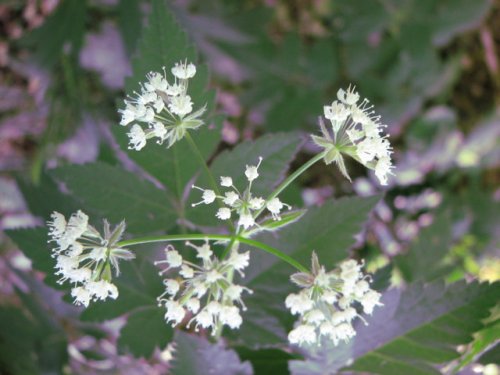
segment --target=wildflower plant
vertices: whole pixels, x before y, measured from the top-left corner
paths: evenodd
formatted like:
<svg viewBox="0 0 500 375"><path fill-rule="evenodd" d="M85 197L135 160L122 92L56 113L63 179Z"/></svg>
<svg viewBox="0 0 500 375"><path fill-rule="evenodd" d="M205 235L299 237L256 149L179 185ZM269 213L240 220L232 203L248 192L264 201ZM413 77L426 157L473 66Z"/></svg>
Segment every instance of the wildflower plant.
<svg viewBox="0 0 500 375"><path fill-rule="evenodd" d="M160 1L154 1L150 28L139 43L138 50L150 57L143 61L140 52L133 64L133 84L138 90L130 91L123 107L119 109L114 131L118 145L137 164L126 168L101 162L78 166L63 166L49 172L52 185L57 186L57 211L74 213L76 204L82 207L69 217L53 212L42 235L49 235L49 264L59 283L68 286L74 303L84 309L88 320L114 319L125 313L128 319L122 333L149 331L137 340L150 344L144 349L131 342L131 335L123 334L119 343L139 356L151 355L157 345L163 348L172 340L173 330L195 332L214 341L223 337L230 343L261 347L290 345L289 352L300 346L319 351L332 346L353 345L355 350L343 348L338 352L360 355L359 342L373 333L391 335L393 331L385 332L380 317L387 312L405 330L401 337L418 341L418 325L439 322L442 312L461 314L462 300L455 298L449 306L440 299L442 295L460 295L437 286L427 290L419 284L410 287L409 307L421 295L437 305L431 314L406 321L390 291L381 295L363 259L355 260L349 251L380 196L343 198L329 201L318 207L303 208L293 193L283 195L317 163L335 164L350 181L348 156L375 173L379 185L387 185L394 171L391 146L385 126L367 99L362 100L353 86L338 90L336 100L325 106L319 121L320 134L308 134L306 141L320 148L303 163L292 162L305 140L296 133L268 134L230 149L221 145L220 119L211 113L215 105L212 94L201 88L207 80L207 72ZM487 287L473 286L468 297L483 310L491 307L480 294L494 295ZM186 45L164 54L166 41ZM100 230L90 224L106 217ZM157 37L163 31L166 35L160 48ZM50 189L43 185L40 196ZM36 212L47 214L45 206ZM90 218L82 210L96 216Z"/></svg>

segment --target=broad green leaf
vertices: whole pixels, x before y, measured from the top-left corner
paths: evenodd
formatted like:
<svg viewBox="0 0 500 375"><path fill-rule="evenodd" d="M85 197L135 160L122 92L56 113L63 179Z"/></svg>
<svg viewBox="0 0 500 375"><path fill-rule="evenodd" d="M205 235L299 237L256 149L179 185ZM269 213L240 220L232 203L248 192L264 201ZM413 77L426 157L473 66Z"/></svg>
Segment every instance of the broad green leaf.
<svg viewBox="0 0 500 375"><path fill-rule="evenodd" d="M420 283L413 284L406 290L392 289L385 293L381 300L384 306L375 308L373 316L367 319L368 326L359 320L355 328L357 334L351 342L334 347L326 341L322 347L309 348L309 359L303 362L293 361L290 365L293 374L323 374L323 369L327 368L335 373L344 368L348 371L389 375L412 374L420 374L424 375L440 373L434 366L448 362L459 357L456 347L472 341L472 334L483 327L481 320L488 316L490 308L494 306L500 291L500 283L491 284L474 282L469 284L461 282L446 286L440 281L424 285Z"/></svg>
<svg viewBox="0 0 500 375"><path fill-rule="evenodd" d="M288 254L309 268L312 250L316 251L321 264L328 269L333 269L336 263L348 257L348 250L355 242L355 235L360 232L370 212L381 197L379 196L364 198L354 197L329 202L319 208L312 208L303 216L299 222L292 224L275 233L260 234L256 239L272 246ZM254 346L274 344L286 342L287 331L291 328L294 318L286 309L284 303L287 294L297 289L288 279L295 270L272 256L257 249L252 249L250 264L246 271L246 277L241 281L254 290L254 294L245 298L248 309L244 316L243 324L239 334L239 338L244 338L245 345Z"/></svg>
<svg viewBox="0 0 500 375"><path fill-rule="evenodd" d="M83 41L87 11L87 7L86 2L78 0L66 0L59 5L54 12L46 19L44 23L25 38L25 42L34 45L37 58L42 65L49 68L53 66L60 57L63 52L71 51L76 57Z"/></svg>
<svg viewBox="0 0 500 375"><path fill-rule="evenodd" d="M147 358L151 356L156 348L164 350L173 337L173 330L170 325L166 323L164 318L165 310L157 306L137 311L133 313L127 318L127 322L120 332L120 336L118 340L118 345L121 350L125 352L130 351L136 357L143 357Z"/></svg>
<svg viewBox="0 0 500 375"><path fill-rule="evenodd" d="M171 375L211 374L238 375L248 375L252 374L252 366L247 362L241 362L236 353L232 350L225 348L220 340L217 344L210 344L206 339L179 331L177 330L175 340L175 350L172 362Z"/></svg>
<svg viewBox="0 0 500 375"><path fill-rule="evenodd" d="M67 188L81 205L82 209L96 213L112 222L119 222L124 219L127 224L127 232L146 234L151 232L167 230L175 224L176 215L166 192L155 187L151 182L141 179L134 174L123 169L102 163L93 163L93 164L65 166L51 171L51 175L65 184Z"/></svg>
<svg viewBox="0 0 500 375"><path fill-rule="evenodd" d="M81 319L87 321L103 321L113 319L122 315L143 307L150 308L157 307L157 302L156 298L163 292L163 284L158 274L158 270L152 265L150 260L144 259L138 259L120 263L122 274L117 278L113 278L113 283L115 283L119 291L119 297L115 300L109 299L103 302L93 302L82 312Z"/></svg>
<svg viewBox="0 0 500 375"><path fill-rule="evenodd" d="M141 30L141 23L143 15L140 9L140 0L120 0L117 7L118 13L118 23L124 44L129 53L133 53Z"/></svg>
<svg viewBox="0 0 500 375"><path fill-rule="evenodd" d="M432 224L421 231L406 253L395 257L395 263L401 271L404 278L407 282L422 281L430 281L442 276L451 269L449 265L444 264L443 260L451 246L452 240L452 229L450 220L447 213L440 213L435 218Z"/></svg>
<svg viewBox="0 0 500 375"><path fill-rule="evenodd" d="M59 189L54 181L48 174L42 173L40 180L37 185L28 182L24 179L18 177L17 182L20 189L31 213L45 220L49 220L51 213L55 211L62 213L67 217L81 208L73 198L68 195L63 194Z"/></svg>
<svg viewBox="0 0 500 375"><path fill-rule="evenodd" d="M50 250L51 244L46 242L49 240L47 228L41 227L33 228L9 230L6 233L10 239L14 242L27 258L31 259L33 268L46 274L44 281L53 288L61 289L61 286L57 282L58 278L54 274L55 261L51 256L51 252Z"/></svg>
<svg viewBox="0 0 500 375"><path fill-rule="evenodd" d="M481 22L486 16L492 5L490 1L484 0L479 0L472 2L465 0L448 0L446 1L436 1L436 12L434 12L431 25L433 34L433 43L439 46L442 46L449 42L455 36L462 33L479 26Z"/></svg>
<svg viewBox="0 0 500 375"><path fill-rule="evenodd" d="M268 348L257 350L251 350L245 347L237 347L235 349L240 357L244 361L250 361L253 367L255 375L256 374L289 375L288 365L288 361L294 359L298 359L297 356L279 349L272 348Z"/></svg>
<svg viewBox="0 0 500 375"><path fill-rule="evenodd" d="M454 372L457 372L465 366L477 361L484 354L488 354L488 351L494 349L495 345L498 345L498 341L500 337L500 321L497 311L496 317L497 318L490 322L481 330L474 335L474 340L469 347L466 353L462 357L458 365L454 368ZM486 363L496 363L487 361Z"/></svg>

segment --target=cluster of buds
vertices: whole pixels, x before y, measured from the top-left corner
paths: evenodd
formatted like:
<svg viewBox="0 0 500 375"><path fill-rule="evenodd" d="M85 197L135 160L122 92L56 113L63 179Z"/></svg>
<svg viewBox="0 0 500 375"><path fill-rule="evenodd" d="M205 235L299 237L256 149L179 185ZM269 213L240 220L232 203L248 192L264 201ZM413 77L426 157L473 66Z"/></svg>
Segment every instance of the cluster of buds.
<svg viewBox="0 0 500 375"><path fill-rule="evenodd" d="M382 185L387 185L387 179L393 167L391 159L392 149L386 135L382 135L382 128L386 126L381 124L379 116L373 111L373 107L366 98L359 103L360 96L353 88L349 87L347 91L340 89L337 94L337 100L330 105L324 107L324 117L330 121L331 130L325 125L321 116L319 121L321 136L312 135L313 142L324 149L324 160L327 165L335 161L343 175L350 179L345 166L342 154L349 155L368 168L374 170L377 177Z"/></svg>
<svg viewBox="0 0 500 375"><path fill-rule="evenodd" d="M235 271L243 276L242 271L249 265L249 252L239 253L234 249L227 259L220 260L215 257L207 240L202 246L196 246L188 242L187 245L195 249L197 253L196 257L201 260L201 265L195 264L186 260L170 245L165 248L165 260L155 262L155 265L167 264L167 267L159 275L173 269L178 270L177 277L164 279L165 291L158 299L159 305L166 308L165 320L175 326L181 323L189 313L193 316L187 323L188 328L194 321L196 331L200 328L212 330L213 335L226 325L233 329L239 328L242 322L240 307L245 311L246 308L241 298L243 292L252 293L251 289L232 283Z"/></svg>
<svg viewBox="0 0 500 375"><path fill-rule="evenodd" d="M356 317L361 317L353 306L356 302L362 306L364 313L371 314L375 306L380 305L380 294L370 288L368 280L369 276L362 273L361 269L362 265L353 260L348 260L341 263L338 269L328 272L321 266L315 253L313 251L311 273L296 273L291 276L291 280L303 289L298 294L290 294L285 301L286 307L290 309L292 314L300 315L300 320L294 329L288 335L289 341L293 344L309 344L320 343L323 336L328 338L336 345L341 341L347 341L356 335L352 323Z"/></svg>
<svg viewBox="0 0 500 375"><path fill-rule="evenodd" d="M238 217L238 226L242 227L246 230L256 225L256 218L265 207L268 210L274 220L280 220L280 213L284 207L291 209L291 206L282 202L276 197L266 200L261 197L254 196L251 191L253 181L259 177L258 169L262 161L261 156L257 165L246 165L245 175L249 183L245 190L241 192L234 186L232 178L224 176L220 178L220 185L231 190L224 192L224 196L217 196L213 190L201 188L193 185L193 187L203 192L201 201L193 204L192 206L203 204L211 204L218 198L224 206L218 209L216 213L217 218L223 220L230 220L234 211Z"/></svg>
<svg viewBox="0 0 500 375"><path fill-rule="evenodd" d="M199 117L206 111L206 105L194 112L191 97L187 94L188 82L196 73L196 68L192 63L180 62L170 69L174 78L173 83L168 82L165 67L162 74L158 72L151 72L146 75L147 81L141 84L141 93L134 92L135 97L129 97L125 102L125 108L120 110L121 116L120 125L126 126L134 122L128 134L131 149L140 150L146 145L148 139L157 138L158 144L167 141L168 148L184 137L187 129L196 129L204 123ZM145 124L145 128L138 124Z"/></svg>
<svg viewBox="0 0 500 375"><path fill-rule="evenodd" d="M51 214L52 221L48 221L50 242L54 242L58 245L53 249L52 257L56 259L56 275L60 275L59 284L68 281L74 285L71 293L74 298L75 304L88 306L91 300L104 300L109 297L115 299L118 295L118 290L112 282L112 275L111 268L113 267L117 275L119 274L119 259L129 260L135 258L131 252L116 245L125 230L125 222L121 223L112 231L108 222L104 219L104 237L88 222L88 216L81 211L76 211L67 221L62 214L55 212Z"/></svg>

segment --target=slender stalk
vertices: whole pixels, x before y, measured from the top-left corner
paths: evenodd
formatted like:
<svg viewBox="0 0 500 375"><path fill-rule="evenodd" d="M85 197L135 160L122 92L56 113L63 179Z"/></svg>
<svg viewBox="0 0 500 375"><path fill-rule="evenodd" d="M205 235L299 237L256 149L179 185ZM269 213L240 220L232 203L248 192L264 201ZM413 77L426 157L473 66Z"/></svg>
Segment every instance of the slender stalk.
<svg viewBox="0 0 500 375"><path fill-rule="evenodd" d="M233 240L233 244L237 241L262 250L271 254L286 262L297 269L302 272L307 272L307 268L291 257L277 249L258 241L253 240L238 236L211 234L181 234L177 235L150 236L121 241L115 245L119 247L124 247L141 244L163 242L183 241L194 240Z"/></svg>
<svg viewBox="0 0 500 375"><path fill-rule="evenodd" d="M324 157L324 153L319 153L304 164L294 172L285 179L272 193L268 196L267 201L269 201L277 196L293 182L297 178L309 168ZM254 217L256 218L262 213L266 206L264 205L261 209L257 211Z"/></svg>
<svg viewBox="0 0 500 375"><path fill-rule="evenodd" d="M189 132L186 131L185 137L193 151L196 155L200 162L200 164L203 168L209 180L209 183L211 187L216 193L219 197L221 194L219 188L208 166L204 157L201 153L194 140L189 133Z"/></svg>
<svg viewBox="0 0 500 375"><path fill-rule="evenodd" d="M201 153L194 140L189 133L186 131L185 137L193 151L196 155L200 162L200 164L203 168L209 180L209 184L216 194L217 196L221 196L221 192L207 164L205 159ZM229 219L226 221L231 231L234 231L234 226L231 220ZM220 207L224 207L222 203L218 199L217 202Z"/></svg>

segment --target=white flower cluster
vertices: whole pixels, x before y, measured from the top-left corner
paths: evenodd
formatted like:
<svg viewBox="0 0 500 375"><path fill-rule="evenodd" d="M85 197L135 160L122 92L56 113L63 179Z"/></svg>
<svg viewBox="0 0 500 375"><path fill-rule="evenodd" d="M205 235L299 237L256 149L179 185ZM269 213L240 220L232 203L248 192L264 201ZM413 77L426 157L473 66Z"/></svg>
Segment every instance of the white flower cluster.
<svg viewBox="0 0 500 375"><path fill-rule="evenodd" d="M361 270L362 264L358 264L355 260L348 260L340 264L340 268L327 273L322 265L321 267L316 256L313 252L312 265L312 273L297 273L291 276L291 280L304 289L296 294L290 294L286 299L285 303L292 313L300 315L300 322L288 335L289 341L293 344L309 344L320 343L321 337L327 337L336 345L341 341L347 341L356 334L353 328L352 323L355 318L360 316L352 305L356 302L360 304L366 314L371 314L375 306L382 305L379 301L381 294L371 289L367 280L369 276L363 274Z"/></svg>
<svg viewBox="0 0 500 375"><path fill-rule="evenodd" d="M206 105L193 113L193 105L191 97L187 94L188 82L196 73L196 67L192 63L180 62L170 69L174 79L173 83L168 82L165 67L162 75L158 72L151 72L146 76L147 81L141 84L141 93L134 92L135 97L129 97L125 102L125 108L120 110L121 116L120 125L126 126L134 122L128 134L130 141L130 149L141 150L146 144L148 139L156 138L160 144L167 140L168 147L183 138L188 129L196 129L204 123L199 117L205 112ZM138 124L143 123L146 127Z"/></svg>
<svg viewBox="0 0 500 375"><path fill-rule="evenodd" d="M340 89L337 94L337 100L330 105L324 107L324 117L330 121L331 131L326 127L320 117L321 136L312 135L313 141L319 146L325 149L325 155L324 159L326 163L336 162L343 174L349 178L341 153L346 153L368 168L374 170L377 177L382 185L387 185L387 179L393 168L391 159L392 149L386 135L382 135L382 128L386 127L380 123L380 116L376 115L368 100L364 99L359 103L360 96L350 86L347 91Z"/></svg>
<svg viewBox="0 0 500 375"><path fill-rule="evenodd" d="M225 206L218 209L216 217L222 220L227 220L231 219L233 210L238 216L238 226L242 226L244 229L248 229L256 224L256 219L264 207L270 212L274 220L280 220L280 212L285 206L289 209L292 207L282 202L276 197L266 200L261 197L255 196L251 193L252 182L259 177L258 169L262 161L261 156L257 165L246 165L245 175L249 183L247 187L242 193L234 186L232 178L224 176L220 178L220 186L232 189L225 192L223 196L217 196L213 190L203 189L193 185L193 187L203 192L201 201L191 205L194 206L201 204L212 204L216 199L220 199Z"/></svg>
<svg viewBox="0 0 500 375"><path fill-rule="evenodd" d="M120 223L112 232L108 222L104 220L104 237L92 226L88 222L88 216L79 209L67 222L63 215L57 212L51 214L52 221L48 221L50 240L58 245L53 249L52 257L56 258L56 275L61 275L58 282L62 284L66 280L73 284L72 294L75 303L87 307L92 300L104 300L109 297L116 299L119 291L111 281L111 265L115 268L117 275L119 271L118 260L123 259L133 259L134 255L129 251L116 246L125 228L125 222Z"/></svg>
<svg viewBox="0 0 500 375"><path fill-rule="evenodd" d="M187 245L193 247L197 253L196 257L200 259L202 264L198 265L186 260L170 245L165 248L166 259L155 263L155 265L166 264L167 268L160 273L160 275L169 270L178 269L178 277L165 279L164 283L166 290L158 299L159 305L166 307L165 320L175 326L181 323L190 311L192 317L188 323L188 328L191 323L196 322L195 328L212 329L213 335L226 325L233 329L239 328L242 322L239 305L244 311L246 308L241 298L243 292L253 293L250 289L233 283L234 270L243 275L242 271L249 265L249 252L239 253L234 250L227 259L220 261L214 255L207 240L202 246L196 246L188 242Z"/></svg>

